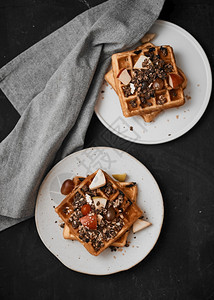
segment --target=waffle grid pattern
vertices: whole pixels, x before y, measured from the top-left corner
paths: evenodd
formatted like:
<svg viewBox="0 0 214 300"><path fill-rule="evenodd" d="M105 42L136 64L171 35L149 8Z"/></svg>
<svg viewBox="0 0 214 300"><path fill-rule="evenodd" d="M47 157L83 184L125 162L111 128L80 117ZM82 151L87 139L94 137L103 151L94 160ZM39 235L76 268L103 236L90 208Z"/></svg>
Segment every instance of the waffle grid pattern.
<svg viewBox="0 0 214 300"><path fill-rule="evenodd" d="M127 195L131 201L136 202L137 194L137 185L132 183L133 182L118 182L117 184L121 187L119 188L124 188L125 191ZM127 232L122 235L119 239L112 243L112 246L117 247L121 247L125 246L129 232L128 230ZM63 234L64 238L72 240L76 240L75 236L71 234L69 229L65 223L64 231L63 229ZM74 184L74 189L78 188L79 185L85 178L77 176L73 178Z"/></svg>
<svg viewBox="0 0 214 300"><path fill-rule="evenodd" d="M75 236L75 238L81 242L84 246L91 254L96 256L100 254L104 250L109 247L112 243L121 237L132 225L142 214L142 212L135 202L130 201L123 188L119 187L119 186L108 174L103 171L105 175L106 179L106 185L108 184L112 185L114 191L111 195L107 195L104 191L104 187L96 190L96 195L105 198L111 201L115 200L121 192L124 196L124 200L120 207L123 211L123 218L124 224L120 231L116 235L115 237L107 241L103 241L104 246L96 252L90 241L87 243L82 241L79 237L78 228L76 229L73 228L69 220L70 217L74 211L72 204L78 192L84 199L86 194L82 189L85 185L89 186L97 172L90 175L84 180L81 183L78 187L63 200L55 210L61 218L69 228L71 233ZM119 209L115 207L116 215L119 215Z"/></svg>
<svg viewBox="0 0 214 300"><path fill-rule="evenodd" d="M166 79L164 79L164 84L163 89L155 92L155 97L151 97L146 104L142 104L140 98L136 92L132 95L125 97L123 89L124 86L117 77L121 69L126 68L132 78L134 74L133 67L140 55L148 56L151 45L154 49L154 55L159 55L161 59L163 59L165 63L169 63L173 66L173 70L169 73L179 74L175 61L174 55L172 47L168 46L169 45L164 46L168 52L166 56L163 55L160 46L154 46L150 43L146 44L148 45L143 45L132 51L117 53L112 56L112 65L116 89L117 90L124 116L129 117L129 116L140 115L156 112L174 107L180 106L184 103L184 99L183 88L181 87L174 89L169 85ZM163 98L166 99L165 103L159 104L161 97L165 97ZM131 103L134 101L136 103L136 107L132 107ZM136 54L138 50L141 50L142 53Z"/></svg>

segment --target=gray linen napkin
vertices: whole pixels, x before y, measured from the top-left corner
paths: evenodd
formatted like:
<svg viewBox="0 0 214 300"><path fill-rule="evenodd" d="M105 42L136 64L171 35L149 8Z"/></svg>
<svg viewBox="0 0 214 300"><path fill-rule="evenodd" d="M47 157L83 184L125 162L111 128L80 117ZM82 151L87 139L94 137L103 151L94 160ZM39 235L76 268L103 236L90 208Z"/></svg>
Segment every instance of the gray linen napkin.
<svg viewBox="0 0 214 300"><path fill-rule="evenodd" d="M52 165L57 153L58 159L62 159L69 154L83 147L85 134L93 113L96 99L112 54L119 51L124 50L135 45L148 30L157 18L163 5L164 0L110 0L102 4L88 10L33 46L10 62L0 70L0 87L19 113L21 117L13 130L0 145L0 229L2 230L34 215L35 201L39 187L45 175Z"/></svg>

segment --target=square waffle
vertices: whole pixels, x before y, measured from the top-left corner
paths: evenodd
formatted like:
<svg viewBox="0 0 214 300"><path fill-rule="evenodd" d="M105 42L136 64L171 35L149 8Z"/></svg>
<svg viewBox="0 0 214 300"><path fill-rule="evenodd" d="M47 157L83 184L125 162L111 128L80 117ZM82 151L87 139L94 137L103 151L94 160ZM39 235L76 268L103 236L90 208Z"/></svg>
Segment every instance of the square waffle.
<svg viewBox="0 0 214 300"><path fill-rule="evenodd" d="M98 171L98 170L87 177L69 194L66 197L55 210L68 227L69 227L70 233L74 235L76 239L80 241L88 251L91 254L96 256L110 246L124 234L127 232L132 225L142 214L142 212L135 202L131 201L123 188L106 173L102 171L106 180L106 184L102 187L92 190L89 187ZM101 197L106 199L106 206L98 211L93 206L93 202L90 203L91 207L91 211L86 217L90 219L83 225L83 215L80 209L87 203L88 197ZM115 218L111 220L107 219L106 218L109 208L114 209ZM98 216L102 217L100 223ZM93 221L93 230L91 225ZM96 222L96 228L94 226Z"/></svg>
<svg viewBox="0 0 214 300"><path fill-rule="evenodd" d="M172 47L168 45L164 46L150 46L153 44L149 43L141 46L134 50L120 53L112 54L112 66L115 85L124 116L128 117L136 115L144 115L150 113L156 113L166 109L180 106L184 104L185 100L184 101L183 87L180 85L173 89L169 82L169 76L179 76L178 68L177 68ZM131 82L135 87L135 91L131 94L129 84L125 85L117 78L122 69L126 69L131 77ZM144 67L139 69L134 67L135 64L142 55L147 57L147 65L145 62ZM156 78L163 80L163 86L158 89L153 88L153 84ZM145 84L145 81L147 85L145 89L142 83Z"/></svg>
<svg viewBox="0 0 214 300"><path fill-rule="evenodd" d="M126 194L129 198L131 201L136 202L138 189L136 183L132 182L118 182L118 186L119 184L120 188L123 188ZM129 232L128 230L126 233L122 235L119 239L114 242L111 246L118 247L122 247L126 245L127 239ZM65 224L63 231L63 236L65 239L76 240L75 236L71 233L69 227ZM85 178L76 176L73 180L75 183L74 189L84 180L84 179Z"/></svg>

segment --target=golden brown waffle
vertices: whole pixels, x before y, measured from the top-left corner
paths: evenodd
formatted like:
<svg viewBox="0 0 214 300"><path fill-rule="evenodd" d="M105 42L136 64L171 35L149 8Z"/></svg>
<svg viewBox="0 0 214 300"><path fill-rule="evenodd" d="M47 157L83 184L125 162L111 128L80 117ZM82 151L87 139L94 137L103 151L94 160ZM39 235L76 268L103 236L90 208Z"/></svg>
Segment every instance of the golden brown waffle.
<svg viewBox="0 0 214 300"><path fill-rule="evenodd" d="M117 94L115 83L113 74L113 70L111 68L105 75L105 79L112 87L115 91ZM141 115L145 122L150 122L154 120L156 116L161 112L158 111L156 112L154 112L145 114L141 114ZM183 78L183 82L181 86L183 89L184 90L186 88L187 84L187 79L184 73L181 69L177 67L179 75Z"/></svg>
<svg viewBox="0 0 214 300"><path fill-rule="evenodd" d="M118 94L116 87L114 76L112 68L105 74L105 80L110 84L117 94ZM149 122L153 121L155 117L160 113L158 112L153 112L151 113L144 113L140 114L142 118L143 118L145 122ZM148 42L145 43L136 49L134 50L137 51L146 48L150 47L154 47L154 45L152 43Z"/></svg>
<svg viewBox="0 0 214 300"><path fill-rule="evenodd" d="M131 201L136 202L137 196L137 191L138 191L136 183L130 182L118 182L118 186L119 184L120 188L123 188L125 192ZM126 233L121 236L118 240L113 243L112 242L112 246L117 247L121 247L125 246L129 232L128 230ZM63 231L63 236L65 239L76 240L76 239L74 235L70 233L69 227L65 224ZM73 179L75 183L79 185L82 181L84 178L76 176L74 179ZM73 187L76 188L77 186Z"/></svg>
<svg viewBox="0 0 214 300"><path fill-rule="evenodd" d="M106 81L110 84L117 94L117 89L116 87L114 75L112 67L105 75L104 77ZM132 51L136 51L141 50L145 48L146 49L150 47L156 47L151 42L147 42L138 47L134 50Z"/></svg>
<svg viewBox="0 0 214 300"><path fill-rule="evenodd" d="M135 202L136 203L138 191L137 185L135 183L131 182L118 182L118 185L123 188L125 192L131 201ZM117 247L124 247L126 245L128 236L130 231L129 229L127 232L126 232L118 239L112 244L112 246Z"/></svg>
<svg viewBox="0 0 214 300"><path fill-rule="evenodd" d="M105 77L104 77L106 81L110 84L117 94L117 92L115 82L113 74L113 70L111 68L105 75ZM146 122L150 122L154 120L156 116L160 113L158 110L157 112L147 113L141 114L141 116L144 120Z"/></svg>
<svg viewBox="0 0 214 300"><path fill-rule="evenodd" d="M68 225L70 231L75 237L78 240L82 243L89 253L96 256L110 246L123 235L142 214L142 212L135 202L131 201L123 188L121 188L117 182L111 178L108 174L103 171L106 181L105 186L91 191L89 187L98 170L83 180L77 188L72 191L61 203L55 210L63 221ZM107 199L107 208L113 206L115 211L116 217L113 221L106 222L105 217L105 208L103 211L103 218L100 224L98 222L97 229L89 229L79 222L82 216L81 212L81 208L86 202L87 194L93 196L98 196ZM93 203L91 203L92 210L88 216L92 219L98 213L93 207Z"/></svg>
<svg viewBox="0 0 214 300"><path fill-rule="evenodd" d="M151 43L148 43L141 46L134 50L125 52L119 53L112 55L112 66L116 90L118 94L123 113L125 117L128 117L136 115L142 115L155 112L159 112L163 110L183 105L185 101L184 99L183 90L182 86L179 86L174 89L169 85L168 79L168 75L174 74L179 75L177 67L175 61L174 55L172 47L168 46L157 46L151 47ZM132 78L136 77L136 73L140 70L132 68L138 59L142 55L146 56L151 59L152 63L151 65L155 68L155 64L159 57L165 64L164 74L166 72L166 76L162 77L163 81L163 86L161 90L155 90L151 97L145 100L145 98L142 92L134 92L133 94L125 95L124 89L126 88L117 77L119 73L122 69L126 69L129 73ZM157 60L152 61L152 54ZM149 84L153 83L152 82L150 77Z"/></svg>

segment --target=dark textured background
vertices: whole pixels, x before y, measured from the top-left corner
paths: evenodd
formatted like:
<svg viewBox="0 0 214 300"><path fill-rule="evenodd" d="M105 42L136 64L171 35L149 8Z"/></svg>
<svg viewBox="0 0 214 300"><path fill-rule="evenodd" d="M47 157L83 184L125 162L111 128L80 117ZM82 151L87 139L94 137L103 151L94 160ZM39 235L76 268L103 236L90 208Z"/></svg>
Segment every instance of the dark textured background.
<svg viewBox="0 0 214 300"><path fill-rule="evenodd" d="M169 143L158 145L141 145L130 143L119 138L104 128L95 115L92 120L87 133L85 147L94 146L112 146L127 151L147 166L157 180L163 194L165 209L165 219L160 237L153 251L139 264L130 270L112 275L100 277L85 275L70 270L63 266L45 247L38 236L33 218L0 233L0 299L129 299L214 299L214 265L214 220L214 174L213 170L214 162L214 120L213 93L210 102L206 111L196 126L183 136ZM69 0L0 0L0 67L4 65L17 55L85 10L104 1L94 0L85 1ZM214 8L213 0L174 0L165 2L160 18L174 23L181 26L193 35L203 47L212 67L214 63L214 42L213 38L214 26L213 18ZM18 114L1 91L0 94L0 139L3 140L12 130L19 118Z"/></svg>

